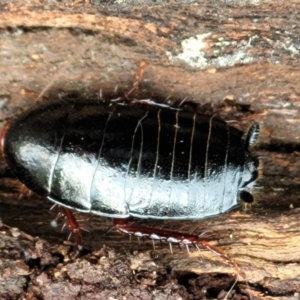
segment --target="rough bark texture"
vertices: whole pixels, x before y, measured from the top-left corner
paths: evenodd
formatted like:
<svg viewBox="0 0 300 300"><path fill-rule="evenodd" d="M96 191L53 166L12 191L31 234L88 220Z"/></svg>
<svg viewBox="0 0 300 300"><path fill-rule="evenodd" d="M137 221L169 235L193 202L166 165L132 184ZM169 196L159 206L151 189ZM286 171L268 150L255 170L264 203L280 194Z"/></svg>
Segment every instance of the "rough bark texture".
<svg viewBox="0 0 300 300"><path fill-rule="evenodd" d="M208 230L204 237L234 259L245 274L250 288L241 279L230 296L235 299L246 298L249 289L254 299L265 298L299 299L300 289L299 185L300 181L299 142L299 84L300 72L299 68L300 2L256 1L204 1L184 3L146 2L141 3L120 1L116 3L65 1L18 1L11 3L1 0L0 5L0 75L0 119L4 120L31 106L40 92L51 82L50 88L44 93L48 98L63 97L69 93L91 98L101 87L104 97L112 94L117 84L120 93L131 86L139 61L144 60L149 62L136 97L147 95L162 100L172 94L171 101L179 101L186 98L199 104L210 103L216 106L224 106L225 117L231 102L243 108L250 107L262 127L261 137L255 150L263 163L262 173L255 196L255 204L246 211L238 209L226 214L199 222L163 223L154 226L178 228L183 232L199 233ZM224 298L234 281L234 270L210 251L202 251L200 255L194 250L189 257L185 250L174 249L174 255L169 254L168 245L158 246L154 252L151 242L147 241L139 246L114 231L107 233L112 221L84 215L86 227L91 231L84 233L85 252L74 259L68 245L62 242L67 234L49 226L56 212L49 212L50 202L35 195L19 202L14 188L16 181L11 179L3 161L0 171L1 204L0 216L4 224L0 233L0 299L117 299L187 299ZM252 121L248 120L235 125L245 130ZM245 114L236 110L233 115L239 117ZM60 69L55 81L50 82Z"/></svg>

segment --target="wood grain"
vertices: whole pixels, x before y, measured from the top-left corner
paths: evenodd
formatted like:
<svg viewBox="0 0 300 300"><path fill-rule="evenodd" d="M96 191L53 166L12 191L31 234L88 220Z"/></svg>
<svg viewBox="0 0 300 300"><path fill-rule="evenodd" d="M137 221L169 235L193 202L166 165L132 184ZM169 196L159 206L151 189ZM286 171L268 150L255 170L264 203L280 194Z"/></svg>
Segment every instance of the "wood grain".
<svg viewBox="0 0 300 300"><path fill-rule="evenodd" d="M99 4L95 2L16 1L12 3L1 2L0 21L1 36L0 43L0 119L4 120L33 105L37 96L54 77L59 74L44 95L48 98L64 98L66 94L76 94L87 98L94 97L102 89L104 97L109 97L118 85L119 94L131 87L139 61L144 60L149 62L136 97L151 97L162 101L171 95L170 102L174 103L185 98L200 104L210 103L224 108L223 117L231 119L231 111L239 117L245 116L245 111L235 110L236 105L252 111L262 127L259 143L253 150L260 156L263 166L255 196L255 204L246 211L241 208L220 216L199 222L161 223L152 226L178 228L184 232L207 233L203 236L234 259L246 276L253 298L271 298L298 299L300 290L299 212L300 154L299 131L299 22L300 2L259 1L254 4L250 1L204 1L185 3L144 2L140 4L129 2ZM48 226L56 213L47 211L52 204L37 196L18 202L16 193L11 190L16 185L3 164L0 170L1 206L0 217L8 227L2 227L0 240L1 250L1 280L4 284L0 294L3 299L16 299L20 295L27 299L64 297L88 299L95 297L135 298L142 299L214 298L207 290L215 284L221 286L228 279L208 278L205 274L234 274L233 269L209 251L193 251L189 257L185 250L177 250L171 255L166 244L153 251L149 241L140 246L115 232L107 233L112 221L85 215L90 232L84 234L85 247L92 252L76 259L68 257L68 246L62 246L67 234ZM245 283L241 282L231 298L247 297ZM246 131L253 120L248 119L234 125ZM24 263L23 253L31 254L33 264ZM10 227L20 227L27 235ZM125 271L118 279L118 269Z"/></svg>

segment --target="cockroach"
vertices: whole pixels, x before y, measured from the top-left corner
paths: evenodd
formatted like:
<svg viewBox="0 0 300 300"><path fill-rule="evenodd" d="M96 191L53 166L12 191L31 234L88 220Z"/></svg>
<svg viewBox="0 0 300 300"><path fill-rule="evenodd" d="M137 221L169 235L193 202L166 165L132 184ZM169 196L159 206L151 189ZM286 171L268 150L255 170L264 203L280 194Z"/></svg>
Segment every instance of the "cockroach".
<svg viewBox="0 0 300 300"><path fill-rule="evenodd" d="M61 214L66 217L68 225L75 234L77 247L80 243L80 228L70 209L115 219L114 224L116 229L131 235L146 236L153 240L164 240L171 243L182 243L186 245L201 245L217 254L233 267L240 277L242 274L235 262L220 250L212 246L200 237L161 229L133 225L128 222L128 218L171 220L199 220L221 214L233 208L241 201L253 202L251 191L258 176L259 160L249 149L258 139L259 131L258 122L252 125L245 139L241 138L244 133L215 117L155 103L150 99L127 102L129 94L114 101L103 102L75 101L54 101L35 105L13 120L6 123L1 132L1 151L13 174L29 189L61 206Z"/></svg>
<svg viewBox="0 0 300 300"><path fill-rule="evenodd" d="M257 123L252 124L245 141L241 140L242 132L215 118L206 115L161 107L156 110L150 110L118 104L87 102L60 101L39 105L20 115L7 126L2 138L5 157L10 168L17 178L31 190L62 206L84 212L112 218L140 218L186 220L198 220L223 213L236 206L240 199L252 203L250 191L258 175L258 158L247 149L257 140L259 127Z"/></svg>

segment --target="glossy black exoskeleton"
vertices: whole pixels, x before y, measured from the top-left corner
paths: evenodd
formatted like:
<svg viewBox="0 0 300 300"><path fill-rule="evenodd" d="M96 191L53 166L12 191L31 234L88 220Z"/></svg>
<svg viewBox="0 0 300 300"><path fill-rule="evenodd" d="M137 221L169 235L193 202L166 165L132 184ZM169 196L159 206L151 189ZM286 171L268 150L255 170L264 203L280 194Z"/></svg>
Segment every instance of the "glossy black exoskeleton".
<svg viewBox="0 0 300 300"><path fill-rule="evenodd" d="M234 207L240 199L248 202L252 201L251 190L258 175L259 160L248 149L258 138L259 127L257 123L253 124L246 139L242 139L243 132L212 116L157 106L154 110L149 110L126 104L99 103L83 101L79 102L68 101L43 104L32 108L19 116L9 124L4 137L4 153L9 166L18 179L30 189L65 207L104 216L116 218L126 218L130 216L141 218L170 219L200 219L222 213Z"/></svg>

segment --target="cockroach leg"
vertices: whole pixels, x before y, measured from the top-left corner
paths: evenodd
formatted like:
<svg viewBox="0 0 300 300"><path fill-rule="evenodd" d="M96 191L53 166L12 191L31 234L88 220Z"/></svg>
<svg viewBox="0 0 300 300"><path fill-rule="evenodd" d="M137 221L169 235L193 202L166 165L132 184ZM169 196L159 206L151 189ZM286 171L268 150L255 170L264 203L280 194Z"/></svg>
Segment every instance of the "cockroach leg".
<svg viewBox="0 0 300 300"><path fill-rule="evenodd" d="M125 95L125 98L129 100L128 98L132 93L132 92L136 90L141 81L142 80L145 69L149 66L149 63L147 61L141 60L139 63L139 65L133 82L132 87Z"/></svg>
<svg viewBox="0 0 300 300"><path fill-rule="evenodd" d="M6 121L0 133L0 153L2 158L5 159L4 147L5 145L5 137L8 129L11 123L10 121ZM19 183L17 183L14 189L15 191L19 193L18 200L20 200L25 197L29 197L32 195L32 191L23 184Z"/></svg>
<svg viewBox="0 0 300 300"><path fill-rule="evenodd" d="M19 184L16 188L16 191L19 193L18 200L22 200L25 197L29 198L32 194L32 191L23 184Z"/></svg>
<svg viewBox="0 0 300 300"><path fill-rule="evenodd" d="M5 142L5 138L6 134L11 122L10 121L6 121L4 125L1 130L0 137L0 150L1 156L4 160L5 158L4 148Z"/></svg>
<svg viewBox="0 0 300 300"><path fill-rule="evenodd" d="M211 245L207 242L204 240L198 240L198 243L208 250L212 252L216 255L223 259L228 264L235 270L238 276L244 279L245 277L244 275L239 268L236 263L223 252L217 248Z"/></svg>
<svg viewBox="0 0 300 300"><path fill-rule="evenodd" d="M14 183L13 190L14 192L18 193L18 200L21 200L26 197L27 198L31 197L32 193L33 194L32 190L30 190L24 183L23 185L20 181L16 181L18 182Z"/></svg>
<svg viewBox="0 0 300 300"><path fill-rule="evenodd" d="M139 226L134 226L132 223L132 219L114 219L114 226L119 232L140 237L147 237L152 240L154 249L155 247L154 241L156 240L165 241L169 243L170 251L173 255L173 244L184 244L189 255L190 254L189 245L194 245L200 253L199 245L208 250L212 252L221 258L235 270L237 276L234 284L229 291L226 297L227 298L230 292L238 280L240 278L246 281L248 287L248 283L245 276L240 269L236 263L222 251L215 247L211 245L200 236L202 235L196 235L181 233L169 230L163 230L165 229L147 227Z"/></svg>
<svg viewBox="0 0 300 300"><path fill-rule="evenodd" d="M82 245L81 230L86 230L81 227L80 226L76 218L71 210L62 206L60 206L60 211L57 216L52 222L52 223L56 223L59 219L63 217L64 219L64 223L62 227L62 231L63 230L67 227L70 231L70 232L69 239L73 233L74 235L75 243L75 247L78 251L82 249Z"/></svg>
<svg viewBox="0 0 300 300"><path fill-rule="evenodd" d="M186 96L180 103L178 106L179 106L179 107L183 105L184 102L186 102L187 98Z"/></svg>
<svg viewBox="0 0 300 300"><path fill-rule="evenodd" d="M235 119L233 119L225 120L225 122L229 124L240 123L247 120L254 119L259 116L263 116L267 114L267 112L268 111L264 110L260 112L255 112L254 114L254 112L248 115L239 117Z"/></svg>

